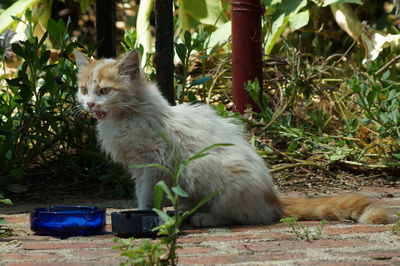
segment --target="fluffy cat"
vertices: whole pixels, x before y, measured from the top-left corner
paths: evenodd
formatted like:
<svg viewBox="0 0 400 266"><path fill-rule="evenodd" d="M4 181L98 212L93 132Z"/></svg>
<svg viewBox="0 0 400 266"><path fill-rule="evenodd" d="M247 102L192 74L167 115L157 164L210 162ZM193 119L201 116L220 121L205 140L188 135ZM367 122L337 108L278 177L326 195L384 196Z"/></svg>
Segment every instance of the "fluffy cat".
<svg viewBox="0 0 400 266"><path fill-rule="evenodd" d="M193 207L202 199L217 190L221 191L190 218L194 226L219 226L235 224L270 224L278 221L281 217L297 215L300 219L307 220L321 219L336 220L352 219L362 223L389 223L389 216L387 210L377 204L376 200L359 194L346 194L339 196L315 198L279 198L274 190L274 186L264 161L244 139L242 127L232 120L219 117L215 112L205 105L186 105L170 106L162 96L155 84L149 83L140 68L138 52L132 51L119 60L111 59L93 60L75 49L74 53L79 70L78 77L79 83L78 100L83 109L94 114L98 120L97 126L98 138L102 148L115 161L125 165L158 163L173 169L174 154L159 134L160 131L170 140L174 149L180 149L181 157L187 158L204 148L216 143L232 143L232 146L217 146L209 151L209 155L191 162L184 171L180 179L180 186L191 196L179 202L184 209ZM153 187L158 181L163 180L170 185L170 178L161 170L157 168L130 169L132 178L136 179L136 192L139 209L152 209L154 200Z"/></svg>

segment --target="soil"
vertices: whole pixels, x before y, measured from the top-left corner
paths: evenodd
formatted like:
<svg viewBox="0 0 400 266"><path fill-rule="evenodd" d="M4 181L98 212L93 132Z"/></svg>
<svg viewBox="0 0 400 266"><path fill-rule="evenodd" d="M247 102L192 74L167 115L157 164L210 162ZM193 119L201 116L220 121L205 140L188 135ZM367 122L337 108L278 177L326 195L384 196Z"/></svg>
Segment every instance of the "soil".
<svg viewBox="0 0 400 266"><path fill-rule="evenodd" d="M327 176L314 169L300 168L290 173L278 173L273 175L274 182L280 192L288 192L297 191L307 195L334 194L340 192L360 191L365 187L387 188L400 189L400 179L383 173L374 173L372 172L367 174L363 173L354 174L347 171L337 171L334 177Z"/></svg>

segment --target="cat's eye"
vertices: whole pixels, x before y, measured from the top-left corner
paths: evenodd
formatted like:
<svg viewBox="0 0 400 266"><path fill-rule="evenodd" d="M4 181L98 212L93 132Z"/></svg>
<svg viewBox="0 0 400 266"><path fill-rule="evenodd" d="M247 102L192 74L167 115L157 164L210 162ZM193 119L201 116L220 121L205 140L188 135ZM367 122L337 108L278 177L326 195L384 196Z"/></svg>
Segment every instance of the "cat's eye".
<svg viewBox="0 0 400 266"><path fill-rule="evenodd" d="M81 85L80 90L83 95L86 95L88 93L88 89L86 87L82 86Z"/></svg>
<svg viewBox="0 0 400 266"><path fill-rule="evenodd" d="M102 87L99 92L101 95L105 95L109 93L110 93L110 92L112 88L110 87Z"/></svg>

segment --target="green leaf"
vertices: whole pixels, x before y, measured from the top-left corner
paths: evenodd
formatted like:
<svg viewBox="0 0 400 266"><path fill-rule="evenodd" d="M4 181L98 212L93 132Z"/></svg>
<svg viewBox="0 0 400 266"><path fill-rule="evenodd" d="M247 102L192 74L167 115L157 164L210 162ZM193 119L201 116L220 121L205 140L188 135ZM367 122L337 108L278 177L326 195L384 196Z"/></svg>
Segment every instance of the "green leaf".
<svg viewBox="0 0 400 266"><path fill-rule="evenodd" d="M161 209L161 206L163 198L163 190L160 186L156 186L154 187L155 207L157 209Z"/></svg>
<svg viewBox="0 0 400 266"><path fill-rule="evenodd" d="M152 210L157 213L158 216L165 222L166 222L170 219L172 218L162 211L158 209L153 208Z"/></svg>
<svg viewBox="0 0 400 266"><path fill-rule="evenodd" d="M175 178L177 179L177 182L179 182L180 175L181 175L185 168L190 162L192 160L188 160L184 161L179 167L176 168L178 169L175 174Z"/></svg>
<svg viewBox="0 0 400 266"><path fill-rule="evenodd" d="M400 153L396 153L392 154L392 157L398 159L400 159Z"/></svg>
<svg viewBox="0 0 400 266"><path fill-rule="evenodd" d="M306 11L300 12L296 14L291 15L289 18L289 26L292 32L303 27L307 25L309 21L309 12L307 9Z"/></svg>
<svg viewBox="0 0 400 266"><path fill-rule="evenodd" d="M324 7L328 6L329 5L335 4L352 3L356 4L363 5L363 2L360 0L325 0L323 6Z"/></svg>
<svg viewBox="0 0 400 266"><path fill-rule="evenodd" d="M190 85L190 87L197 85L200 85L205 83L213 79L209 76L204 76L204 77L194 80Z"/></svg>
<svg viewBox="0 0 400 266"><path fill-rule="evenodd" d="M188 98L190 103L194 103L198 101L197 100L195 93L193 91L189 91L187 94Z"/></svg>
<svg viewBox="0 0 400 266"><path fill-rule="evenodd" d="M227 42L230 39L231 35L231 21L229 21L219 26L218 29L211 33L211 34L208 47L211 49L211 47L214 47L219 44L220 45Z"/></svg>
<svg viewBox="0 0 400 266"><path fill-rule="evenodd" d="M176 75L175 73L174 77L176 77L174 78L181 81L184 80L184 76L180 75Z"/></svg>
<svg viewBox="0 0 400 266"><path fill-rule="evenodd" d="M295 150L296 149L298 145L298 141L296 140L294 140L289 146L287 149L287 152L291 152Z"/></svg>
<svg viewBox="0 0 400 266"><path fill-rule="evenodd" d="M64 21L61 19L59 19L57 23L58 25L58 31L59 31L61 36L60 41L62 40L63 35L67 35L68 33L66 31L66 25L64 25ZM70 18L68 18L67 25L67 27L70 22Z"/></svg>
<svg viewBox="0 0 400 266"><path fill-rule="evenodd" d="M266 55L270 54L276 42L279 38L279 37L285 28L288 22L288 17L285 16L285 14L280 14L280 16L274 20L273 20L271 29L270 33L266 35L266 39L265 43L266 43L265 47L265 51Z"/></svg>
<svg viewBox="0 0 400 266"><path fill-rule="evenodd" d="M172 202L174 198L172 193L164 181L159 181L155 186L157 187L158 185L159 189L161 189L166 194L168 199Z"/></svg>
<svg viewBox="0 0 400 266"><path fill-rule="evenodd" d="M289 22L290 16L296 15L301 9L307 5L307 0L293 0L289 1L283 1L279 3L278 7L271 20L272 20L270 32L266 34L265 41L266 45L265 46L265 51L266 55L270 54L275 44L286 27ZM296 18L295 19L294 24L296 20L300 23L305 23L306 13L305 13ZM294 28L298 29L297 27ZM295 26L295 24L292 25Z"/></svg>
<svg viewBox="0 0 400 266"><path fill-rule="evenodd" d="M189 197L189 194L185 191L178 185L176 186L171 188L171 189L173 192L181 197Z"/></svg>
<svg viewBox="0 0 400 266"><path fill-rule="evenodd" d="M43 35L40 41L39 42L38 47L42 47L43 45L43 44L47 38L48 36L48 31L46 31Z"/></svg>
<svg viewBox="0 0 400 266"><path fill-rule="evenodd" d="M42 55L39 60L39 64L42 66L44 66L47 62L49 59L51 54L50 50L46 50Z"/></svg>
<svg viewBox="0 0 400 266"><path fill-rule="evenodd" d="M22 46L18 43L12 43L11 45L13 52L17 55L21 57L25 57L25 52Z"/></svg>
<svg viewBox="0 0 400 266"><path fill-rule="evenodd" d="M188 216L192 214L202 206L206 203L212 198L220 192L219 190L210 194L201 200L194 208L190 210L185 212L181 217L179 223L181 224Z"/></svg>
<svg viewBox="0 0 400 266"><path fill-rule="evenodd" d="M344 152L338 148L339 149L337 149L335 154L328 155L328 159L331 161L337 161L345 159L347 157L347 153L345 152Z"/></svg>
<svg viewBox="0 0 400 266"><path fill-rule="evenodd" d="M263 99L263 105L260 101L260 89L261 91L260 85L257 78L256 77L254 81L249 80L246 84L245 82L244 87L246 91L247 91L252 99L263 112L265 111L265 109L264 105L268 105L268 101L269 101L268 97L264 92L262 95Z"/></svg>
<svg viewBox="0 0 400 266"><path fill-rule="evenodd" d="M0 199L0 203L1 203L8 205L12 205L12 201L9 199Z"/></svg>
<svg viewBox="0 0 400 266"><path fill-rule="evenodd" d="M184 44L182 43L175 44L177 43L173 44L175 45L175 50L177 54L183 65L185 65L186 59L186 54L187 50Z"/></svg>
<svg viewBox="0 0 400 266"><path fill-rule="evenodd" d="M187 13L188 13L194 18L203 24L211 25L215 25L217 26L222 25L226 21L224 17L220 15L224 13L224 11L220 0L183 0L183 7Z"/></svg>
<svg viewBox="0 0 400 266"><path fill-rule="evenodd" d="M89 4L89 0L81 0L79 1L80 3L81 13L83 13L83 14L87 12L88 10Z"/></svg>
<svg viewBox="0 0 400 266"><path fill-rule="evenodd" d="M58 44L61 38L61 37L59 29L58 24L55 20L49 18L47 26L47 30L52 38L54 38Z"/></svg>
<svg viewBox="0 0 400 266"><path fill-rule="evenodd" d="M368 93L367 96L367 100L369 107L373 107L372 106L374 102L375 97L375 93L372 91Z"/></svg>
<svg viewBox="0 0 400 266"><path fill-rule="evenodd" d="M9 7L3 12L0 15L0 33L4 32L6 29L10 27L13 22L13 20L12 16L16 16L19 17L23 14L26 9L30 7L34 4L40 0L19 0Z"/></svg>
<svg viewBox="0 0 400 266"><path fill-rule="evenodd" d="M156 164L154 163L152 164L136 165L129 165L129 168L147 168L156 167L166 171L169 175L172 175L172 172L166 167L160 164Z"/></svg>
<svg viewBox="0 0 400 266"><path fill-rule="evenodd" d="M186 164L191 161L198 158L202 157L206 155L205 152L217 146L232 146L235 144L227 143L218 143L209 146L203 149L185 161Z"/></svg>
<svg viewBox="0 0 400 266"><path fill-rule="evenodd" d="M170 141L163 132L159 130L157 133L159 134L165 143L167 143L168 147L172 149L172 143Z"/></svg>
<svg viewBox="0 0 400 266"><path fill-rule="evenodd" d="M391 73L390 70L385 71L382 75L382 79L384 80L387 80L390 76Z"/></svg>
<svg viewBox="0 0 400 266"><path fill-rule="evenodd" d="M187 49L192 50L191 35L189 31L185 31L184 36L184 43Z"/></svg>

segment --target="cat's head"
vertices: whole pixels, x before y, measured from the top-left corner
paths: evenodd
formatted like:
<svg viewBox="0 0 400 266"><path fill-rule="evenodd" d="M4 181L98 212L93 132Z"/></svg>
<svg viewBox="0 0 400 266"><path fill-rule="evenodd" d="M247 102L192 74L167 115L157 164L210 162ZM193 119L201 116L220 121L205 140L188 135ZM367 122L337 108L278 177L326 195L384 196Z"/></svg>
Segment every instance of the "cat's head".
<svg viewBox="0 0 400 266"><path fill-rule="evenodd" d="M138 52L135 50L130 52L120 60L110 59L102 59L96 60L88 57L79 51L75 49L74 53L79 71L78 72L78 87L77 98L83 109L94 114L98 120L106 120L111 117L120 115L125 112L135 104L135 87L140 86L143 79L140 68L140 62Z"/></svg>

